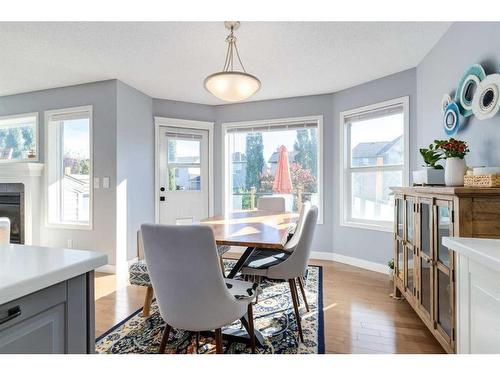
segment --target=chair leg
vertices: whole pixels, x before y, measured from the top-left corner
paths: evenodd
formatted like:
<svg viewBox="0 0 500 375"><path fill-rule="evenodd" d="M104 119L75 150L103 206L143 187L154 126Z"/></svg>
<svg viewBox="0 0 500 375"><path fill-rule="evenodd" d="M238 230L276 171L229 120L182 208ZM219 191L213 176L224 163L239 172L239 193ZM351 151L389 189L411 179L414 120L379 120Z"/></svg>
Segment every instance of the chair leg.
<svg viewBox="0 0 500 375"><path fill-rule="evenodd" d="M199 348L200 336L200 332L196 332L196 354L200 353L199 352Z"/></svg>
<svg viewBox="0 0 500 375"><path fill-rule="evenodd" d="M222 354L223 352L222 332L222 331L219 327L219 329L215 329L216 348L216 353L218 354Z"/></svg>
<svg viewBox="0 0 500 375"><path fill-rule="evenodd" d="M223 277L224 278L226 277L225 270L224 261L222 256L219 256L220 264L221 269Z"/></svg>
<svg viewBox="0 0 500 375"><path fill-rule="evenodd" d="M301 342L304 342L301 323L301 317L299 311L299 306L297 290L296 284L294 279L289 279L289 285L293 303L298 328L299 336Z"/></svg>
<svg viewBox="0 0 500 375"><path fill-rule="evenodd" d="M256 348L255 340L254 323L253 311L253 307L252 303L249 303L247 312L248 318L248 332L250 337L251 349L252 354L255 354Z"/></svg>
<svg viewBox="0 0 500 375"><path fill-rule="evenodd" d="M165 352L166 346L171 329L171 326L167 324L166 324L161 341L161 343L159 349L159 354L164 354Z"/></svg>
<svg viewBox="0 0 500 375"><path fill-rule="evenodd" d="M142 316L145 317L149 316L150 314L150 310L153 297L154 293L153 288L152 286L148 286L146 291L143 309Z"/></svg>
<svg viewBox="0 0 500 375"><path fill-rule="evenodd" d="M303 277L298 277L297 279L301 292L305 305L307 312L309 312L309 306L307 300L306 294L305 293L304 282Z"/></svg>

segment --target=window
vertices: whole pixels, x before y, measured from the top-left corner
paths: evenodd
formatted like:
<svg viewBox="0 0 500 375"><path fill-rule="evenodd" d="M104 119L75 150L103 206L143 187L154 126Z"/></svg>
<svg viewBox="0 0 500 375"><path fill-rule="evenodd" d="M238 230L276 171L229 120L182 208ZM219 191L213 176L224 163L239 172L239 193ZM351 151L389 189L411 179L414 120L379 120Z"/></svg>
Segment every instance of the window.
<svg viewBox="0 0 500 375"><path fill-rule="evenodd" d="M30 113L11 116L0 117L0 162L31 161L38 161L38 144L37 140L38 134L38 113Z"/></svg>
<svg viewBox="0 0 500 375"><path fill-rule="evenodd" d="M200 176L201 172L201 135L195 135L172 133L166 133L168 145L167 157L168 171L168 191L201 191L201 180Z"/></svg>
<svg viewBox="0 0 500 375"><path fill-rule="evenodd" d="M402 186L408 184L408 97L401 98L341 113L341 138L342 142L341 153L343 169L341 187L341 225L392 231L394 210L394 201L390 186Z"/></svg>
<svg viewBox="0 0 500 375"><path fill-rule="evenodd" d="M46 160L47 202L47 222L49 226L71 227L91 230L92 203L92 106L88 106L61 110L46 111L46 144L47 156Z"/></svg>
<svg viewBox="0 0 500 375"><path fill-rule="evenodd" d="M310 201L320 208L320 224L322 211L321 156L322 116L312 116L303 118L283 119L243 123L229 123L223 124L223 132L225 148L224 158L225 174L225 211L247 210L254 209L258 198L267 195L279 195L285 197L287 210L297 212L304 201ZM287 156L288 162L284 161L280 162L280 153ZM285 173L276 173L282 169ZM280 181L275 181L281 174ZM277 187L281 184L282 188Z"/></svg>

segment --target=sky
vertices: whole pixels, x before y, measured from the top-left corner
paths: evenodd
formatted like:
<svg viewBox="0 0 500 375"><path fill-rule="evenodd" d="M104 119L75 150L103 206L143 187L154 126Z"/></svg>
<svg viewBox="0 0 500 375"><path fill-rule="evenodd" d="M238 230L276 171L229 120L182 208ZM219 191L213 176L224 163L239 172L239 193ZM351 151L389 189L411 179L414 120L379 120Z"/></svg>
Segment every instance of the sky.
<svg viewBox="0 0 500 375"><path fill-rule="evenodd" d="M64 155L68 154L71 156L78 156L86 159L90 158L90 140L88 132L89 132L89 119L82 119L80 120L68 120L64 121Z"/></svg>
<svg viewBox="0 0 500 375"><path fill-rule="evenodd" d="M351 149L355 147L358 144L364 142L372 142L391 141L403 134L404 122L402 113L389 116L356 122L353 122L351 126Z"/></svg>

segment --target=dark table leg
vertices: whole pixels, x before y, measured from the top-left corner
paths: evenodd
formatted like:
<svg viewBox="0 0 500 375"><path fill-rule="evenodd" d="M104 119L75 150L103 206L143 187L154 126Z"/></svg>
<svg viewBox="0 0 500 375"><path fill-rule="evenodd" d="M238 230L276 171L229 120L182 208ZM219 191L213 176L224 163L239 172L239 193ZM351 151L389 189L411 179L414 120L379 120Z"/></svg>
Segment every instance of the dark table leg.
<svg viewBox="0 0 500 375"><path fill-rule="evenodd" d="M241 269L250 256L253 254L256 249L255 247L248 247L245 251L241 256L235 265L231 270L228 275L227 278L234 278L236 275Z"/></svg>

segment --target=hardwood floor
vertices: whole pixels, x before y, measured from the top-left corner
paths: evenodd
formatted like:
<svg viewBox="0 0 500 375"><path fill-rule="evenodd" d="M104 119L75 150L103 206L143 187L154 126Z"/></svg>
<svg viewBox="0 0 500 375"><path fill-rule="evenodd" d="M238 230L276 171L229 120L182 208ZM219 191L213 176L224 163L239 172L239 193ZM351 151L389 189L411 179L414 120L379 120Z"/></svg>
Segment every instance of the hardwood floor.
<svg viewBox="0 0 500 375"><path fill-rule="evenodd" d="M443 349L407 303L392 299L389 295L393 288L386 275L334 262L322 261L310 261L314 264L323 266L323 296L325 331L325 348L327 353L444 353ZM96 274L96 338L104 332L142 306L146 290L145 288L128 285L126 280L117 281L115 275Z"/></svg>

